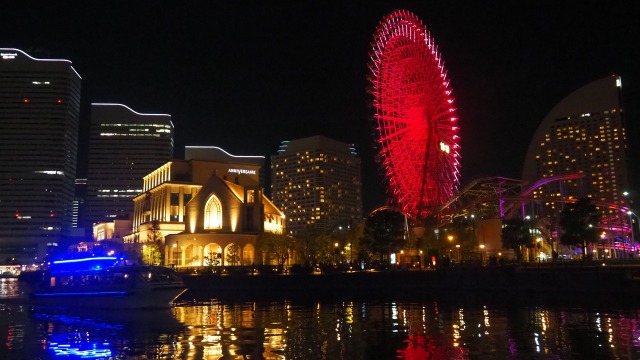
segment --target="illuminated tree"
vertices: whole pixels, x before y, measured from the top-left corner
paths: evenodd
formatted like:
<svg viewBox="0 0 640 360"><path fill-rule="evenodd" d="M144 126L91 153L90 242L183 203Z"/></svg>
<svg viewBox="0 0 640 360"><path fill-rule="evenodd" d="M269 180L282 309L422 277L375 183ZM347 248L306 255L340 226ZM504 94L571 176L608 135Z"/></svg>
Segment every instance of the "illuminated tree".
<svg viewBox="0 0 640 360"><path fill-rule="evenodd" d="M143 247L142 255L143 263L151 265L160 264L162 259L162 249L158 243L154 242L154 243L145 244Z"/></svg>
<svg viewBox="0 0 640 360"><path fill-rule="evenodd" d="M211 272L215 272L215 268L221 265L221 260L218 256L218 252L209 252L208 256L204 256L204 260L205 266L207 266Z"/></svg>
<svg viewBox="0 0 640 360"><path fill-rule="evenodd" d="M233 266L237 265L239 263L240 259L240 248L237 244L232 244L227 248L226 255L226 261Z"/></svg>

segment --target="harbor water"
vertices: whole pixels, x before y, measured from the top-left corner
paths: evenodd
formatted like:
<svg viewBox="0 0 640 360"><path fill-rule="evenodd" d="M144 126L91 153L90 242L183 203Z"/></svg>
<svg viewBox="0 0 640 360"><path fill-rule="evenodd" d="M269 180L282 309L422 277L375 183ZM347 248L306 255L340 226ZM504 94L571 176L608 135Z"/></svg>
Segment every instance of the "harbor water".
<svg viewBox="0 0 640 360"><path fill-rule="evenodd" d="M414 298L376 300L375 294L355 300L311 300L312 297L274 299L218 298L214 292L208 295L186 292L171 308L164 310L106 311L57 308L35 308L21 298L20 283L15 279L0 279L0 359L72 359L76 358L125 359L640 359L640 308L627 301L617 306L616 302L582 303L537 302L526 299L431 297L422 294Z"/></svg>

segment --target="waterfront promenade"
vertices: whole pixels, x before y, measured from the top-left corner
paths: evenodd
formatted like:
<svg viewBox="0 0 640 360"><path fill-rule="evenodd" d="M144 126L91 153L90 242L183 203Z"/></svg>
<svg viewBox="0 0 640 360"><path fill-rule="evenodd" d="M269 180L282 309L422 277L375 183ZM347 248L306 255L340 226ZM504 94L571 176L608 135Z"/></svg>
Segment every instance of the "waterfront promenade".
<svg viewBox="0 0 640 360"><path fill-rule="evenodd" d="M390 297L412 298L428 296L462 297L475 296L488 296L501 298L513 296L563 300L614 300L636 299L640 294L640 265L604 265L597 263L570 262L557 264L533 265L511 265L490 267L470 266L454 266L431 271L383 271L337 272L321 274L272 274L254 275L182 274L192 295L216 293L219 297L234 297L241 296L267 298L296 297L321 298L381 298Z"/></svg>

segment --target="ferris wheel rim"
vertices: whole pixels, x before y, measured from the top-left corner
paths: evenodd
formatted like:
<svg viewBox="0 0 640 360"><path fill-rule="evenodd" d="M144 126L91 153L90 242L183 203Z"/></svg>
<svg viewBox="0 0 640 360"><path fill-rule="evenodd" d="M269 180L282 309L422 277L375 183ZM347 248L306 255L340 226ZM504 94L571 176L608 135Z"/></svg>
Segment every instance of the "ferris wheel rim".
<svg viewBox="0 0 640 360"><path fill-rule="evenodd" d="M453 105L452 92L442 58L430 33L417 16L407 10L396 10L382 19L377 27L370 55L371 81L376 132L376 140L380 147L379 151L392 194L404 212L413 217L425 216L431 211L425 207L436 207L446 201L453 193L459 184L459 141L456 109ZM428 77L427 83L405 81L407 72L414 78ZM411 149L424 145L424 153L415 152L411 153L398 147L402 145ZM406 176L422 179L419 189L415 184L407 185ZM421 164L406 166L412 154ZM426 201L426 192L431 198ZM409 146L415 142L417 146ZM426 85L429 91L424 91Z"/></svg>

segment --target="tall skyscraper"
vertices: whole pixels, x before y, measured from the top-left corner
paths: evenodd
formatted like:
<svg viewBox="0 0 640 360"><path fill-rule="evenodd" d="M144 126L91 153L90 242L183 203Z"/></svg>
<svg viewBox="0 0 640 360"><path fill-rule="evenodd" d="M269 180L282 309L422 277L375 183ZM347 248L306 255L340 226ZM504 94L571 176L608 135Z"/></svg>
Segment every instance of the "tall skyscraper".
<svg viewBox="0 0 640 360"><path fill-rule="evenodd" d="M41 259L46 254L46 245L56 246L67 234L71 226L78 143L81 78L72 66L71 61L62 59L37 59L18 49L0 48L0 262L4 262L7 257L15 257L22 261L33 261L37 256Z"/></svg>
<svg viewBox="0 0 640 360"><path fill-rule="evenodd" d="M551 182L533 191L534 198L543 200L545 205L555 208L560 204L560 200L568 200L586 197L597 203L628 206L628 200L623 193L629 190L628 149L621 93L621 77L611 76L593 82L573 92L556 105L545 118L534 135L527 154L523 170L523 179L531 182L563 175L582 174L583 178L577 179Z"/></svg>
<svg viewBox="0 0 640 360"><path fill-rule="evenodd" d="M110 221L116 218L129 218L133 212L133 198L142 192L144 177L173 158L173 142L174 128L169 114L145 114L139 113L122 104L93 103L91 107L91 120L89 145L87 191L85 202L87 228L91 229L93 223Z"/></svg>
<svg viewBox="0 0 640 360"><path fill-rule="evenodd" d="M286 232L294 236L301 236L309 229L320 232L328 232L362 218L361 171L361 161L357 156L354 146L321 136L314 136L290 141L283 141L277 155L271 156L271 185L273 202L286 216Z"/></svg>

